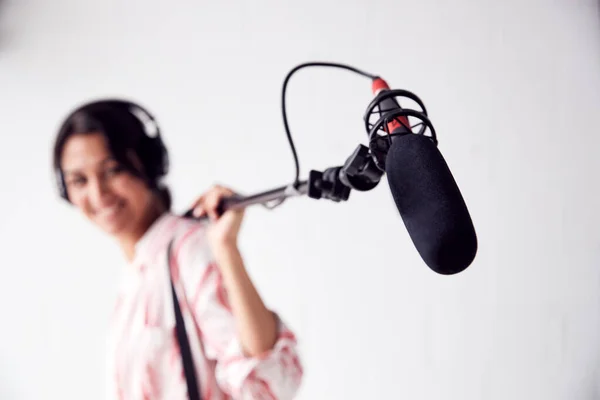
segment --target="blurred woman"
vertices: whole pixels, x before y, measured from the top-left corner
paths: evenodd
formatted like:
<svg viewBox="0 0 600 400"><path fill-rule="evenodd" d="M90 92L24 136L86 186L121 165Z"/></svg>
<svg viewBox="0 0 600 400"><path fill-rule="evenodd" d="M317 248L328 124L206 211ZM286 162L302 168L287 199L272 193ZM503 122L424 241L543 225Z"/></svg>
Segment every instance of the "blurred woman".
<svg viewBox="0 0 600 400"><path fill-rule="evenodd" d="M246 271L237 241L244 214L243 210L227 211L221 215L217 212L220 200L234 193L226 187L215 186L198 198L193 207L195 216L209 216L210 224L171 213L171 196L160 180L168 173L168 156L157 125L150 114L138 105L119 100L106 100L86 104L69 115L60 128L54 148L54 163L61 195L95 225L116 239L128 263L116 303L109 336L109 381L113 398L130 400L179 399L255 399L284 400L294 398L302 379L302 369L297 352L295 337L278 316L264 305ZM182 337L181 325L186 329Z"/></svg>

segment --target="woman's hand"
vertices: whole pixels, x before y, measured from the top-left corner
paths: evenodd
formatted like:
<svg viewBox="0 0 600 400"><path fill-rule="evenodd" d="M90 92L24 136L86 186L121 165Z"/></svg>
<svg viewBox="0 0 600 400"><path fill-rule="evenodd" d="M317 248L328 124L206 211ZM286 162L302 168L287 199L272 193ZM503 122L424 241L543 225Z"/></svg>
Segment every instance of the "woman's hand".
<svg viewBox="0 0 600 400"><path fill-rule="evenodd" d="M225 211L222 215L218 216L218 207L221 201L226 197L234 196L235 194L232 190L219 185L215 185L210 189L199 197L193 206L193 215L196 217L208 216L212 223L209 227L208 232L209 239L214 250L232 247L237 247L237 241L244 214L244 209L238 209Z"/></svg>

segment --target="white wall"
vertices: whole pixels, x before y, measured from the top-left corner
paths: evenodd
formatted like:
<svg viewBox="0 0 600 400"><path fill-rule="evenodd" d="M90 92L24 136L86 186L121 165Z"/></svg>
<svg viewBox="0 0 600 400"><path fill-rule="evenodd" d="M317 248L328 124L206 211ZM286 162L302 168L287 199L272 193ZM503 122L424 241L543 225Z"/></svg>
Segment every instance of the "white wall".
<svg viewBox="0 0 600 400"><path fill-rule="evenodd" d="M0 236L3 254L0 284L0 399L101 399L103 391L103 333L122 262L117 247L56 198L50 168L50 148L57 123L74 105L97 96L118 95L141 101L157 114L173 157L172 182L179 211L216 179L247 193L289 183L294 169L280 115L280 89L285 74L298 63L313 60L344 62L384 76L392 86L415 91L425 102L439 134L440 147L464 194L478 230L480 249L475 263L462 274L447 278L433 273L420 260L396 211L385 182L375 191L355 194L343 205L297 198L271 214L258 207L249 212L242 243L250 271L269 304L275 306L299 334L307 378L298 399L475 399L600 399L600 268L598 158L600 143L600 16L597 1L509 1L305 0L301 2L253 1L190 2L171 7L167 1L11 0L0 11L0 179L2 183ZM371 98L369 81L343 71L316 69L302 71L289 83L289 118L301 159L302 173L341 163L365 137L361 117Z"/></svg>

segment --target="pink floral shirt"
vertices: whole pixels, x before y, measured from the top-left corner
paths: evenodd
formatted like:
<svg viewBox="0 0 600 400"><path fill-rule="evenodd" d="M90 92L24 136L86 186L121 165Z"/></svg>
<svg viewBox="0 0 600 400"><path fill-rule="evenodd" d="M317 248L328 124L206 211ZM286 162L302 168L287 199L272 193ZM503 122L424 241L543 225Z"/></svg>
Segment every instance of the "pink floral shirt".
<svg viewBox="0 0 600 400"><path fill-rule="evenodd" d="M213 261L205 236L205 224L170 214L165 214L152 226L137 245L135 258L125 272L112 319L109 337L109 386L111 399L136 400L187 400L187 388L175 331L175 320L167 259L167 244L173 239L171 272L183 315L203 400L247 399L260 400L286 400L293 399L300 385L303 372L297 352L295 336L277 316L279 327L278 339L273 349L259 357L248 357L243 354L237 336L234 318L228 303L228 297L218 268Z"/></svg>

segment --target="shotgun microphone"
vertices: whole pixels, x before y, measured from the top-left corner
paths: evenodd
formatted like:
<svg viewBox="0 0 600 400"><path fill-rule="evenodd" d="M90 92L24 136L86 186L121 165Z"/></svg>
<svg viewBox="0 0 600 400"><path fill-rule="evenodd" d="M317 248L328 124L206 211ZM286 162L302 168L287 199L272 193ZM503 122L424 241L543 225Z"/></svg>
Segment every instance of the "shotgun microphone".
<svg viewBox="0 0 600 400"><path fill-rule="evenodd" d="M282 97L282 109L285 128L296 164L296 178L291 184L249 196L237 196L225 199L218 208L219 213L256 204L260 204L271 209L277 207L288 198L305 195L314 199L326 199L338 202L348 200L351 190L368 191L376 187L385 173L395 204L416 249L427 266L438 274L452 275L463 271L472 263L477 252L478 243L471 217L458 186L437 146L437 135L422 101L410 91L396 89L392 91L385 81L379 77L341 64L319 62L302 64L290 71L284 82ZM287 84L292 74L303 67L324 66L346 69L371 79L374 97L364 115L365 128L368 135L368 147L360 144L341 166L327 168L323 172L311 170L306 181L299 181L299 162L288 126L285 105L285 96ZM402 108L396 99L398 97L413 100L421 109ZM409 125L409 118L421 121L414 125ZM192 217L191 209L184 216Z"/></svg>
<svg viewBox="0 0 600 400"><path fill-rule="evenodd" d="M374 124L369 126L369 139L378 164L385 170L389 186L395 203L412 241L423 260L435 272L446 275L455 274L464 270L472 263L477 251L477 238L470 214L455 180L447 164L437 146L437 138L422 102L411 93L403 91L394 91L380 78L375 78L372 87L375 97L367 111L367 119L377 108L382 117ZM409 97L422 107L422 111L406 110L401 107L396 100L397 96ZM409 116L421 121L417 125L422 127L416 135L413 131L414 127L409 124ZM434 133L430 136L423 134L428 126Z"/></svg>

